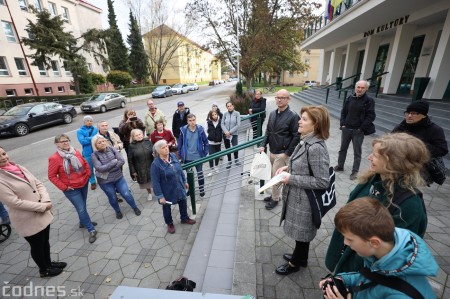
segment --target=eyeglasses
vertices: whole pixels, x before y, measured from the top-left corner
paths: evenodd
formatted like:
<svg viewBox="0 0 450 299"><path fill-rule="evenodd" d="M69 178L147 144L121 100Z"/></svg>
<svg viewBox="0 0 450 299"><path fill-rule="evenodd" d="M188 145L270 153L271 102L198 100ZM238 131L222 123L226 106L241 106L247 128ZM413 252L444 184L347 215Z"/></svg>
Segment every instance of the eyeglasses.
<svg viewBox="0 0 450 299"><path fill-rule="evenodd" d="M288 97L275 97L276 100L287 100L290 98Z"/></svg>
<svg viewBox="0 0 450 299"><path fill-rule="evenodd" d="M57 143L70 143L70 140L61 140Z"/></svg>
<svg viewBox="0 0 450 299"><path fill-rule="evenodd" d="M404 115L406 116L411 115L412 116L416 116L420 114L421 113L415 112L406 112L405 110Z"/></svg>

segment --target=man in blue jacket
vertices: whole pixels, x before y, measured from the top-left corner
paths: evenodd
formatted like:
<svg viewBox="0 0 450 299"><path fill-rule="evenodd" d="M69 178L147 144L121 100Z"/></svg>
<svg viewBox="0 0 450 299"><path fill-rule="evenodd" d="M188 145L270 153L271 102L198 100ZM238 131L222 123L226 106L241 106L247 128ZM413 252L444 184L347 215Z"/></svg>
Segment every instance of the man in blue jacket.
<svg viewBox="0 0 450 299"><path fill-rule="evenodd" d="M179 154L181 158L184 163L188 163L199 159L204 157L208 155L208 140L205 132L202 126L196 125L196 116L193 114L187 114L187 120L188 124L182 127L180 131L180 135L178 141L178 146ZM196 165L196 169L198 177L199 188L201 197L204 197L205 193L204 188L204 177L202 169L202 164Z"/></svg>

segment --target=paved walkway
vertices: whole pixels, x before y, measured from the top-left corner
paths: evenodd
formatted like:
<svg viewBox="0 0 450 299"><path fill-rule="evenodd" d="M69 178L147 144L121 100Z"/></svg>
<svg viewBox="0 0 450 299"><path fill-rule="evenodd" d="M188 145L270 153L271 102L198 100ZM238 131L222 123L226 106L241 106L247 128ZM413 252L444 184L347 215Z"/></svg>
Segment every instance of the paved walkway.
<svg viewBox="0 0 450 299"><path fill-rule="evenodd" d="M154 201L147 201L145 192L129 180L128 169L123 169L138 204L142 211L142 216L136 216L126 203L120 204L125 217L118 221L104 194L100 189L89 191L88 208L93 220L98 222L98 240L90 245L86 230L78 228L78 218L73 207L60 191L45 179L43 180L53 198L55 219L51 226L51 250L53 259L67 262L68 266L63 274L49 279L38 278L38 269L30 257L28 244L14 232L10 239L0 245L0 298L43 298L80 297L80 291L84 298L108 298L119 285L146 288L164 288L174 279L183 274L203 215L208 205L208 198L198 202L197 224L192 226L179 223L178 209L174 208L173 213L176 232L173 236L167 233L160 206ZM239 295L251 294L260 298L321 298L316 284L325 273L324 258L333 226L332 222L333 212L328 215L311 246L309 267L286 277L279 276L274 273L275 267L283 263L281 255L292 250L294 242L285 236L279 222L281 207L267 212L263 202L255 200L255 185L249 185L246 177L242 182L232 294ZM432 249L441 268L437 277L431 280L439 298L450 299L448 275L450 271L450 222L449 217L450 203L448 199L450 192L450 181L443 186L423 189L429 218L426 240ZM342 205L355 184L347 178L351 174L347 171L337 175L338 206ZM332 120L332 135L327 142L333 166L337 159L340 137L337 120ZM364 143L364 157L369 154L372 137L367 137ZM273 96L269 96L268 110L275 109ZM292 102L291 107L296 111L300 110L302 102ZM368 167L365 159L361 168ZM353 161L349 154L348 161Z"/></svg>

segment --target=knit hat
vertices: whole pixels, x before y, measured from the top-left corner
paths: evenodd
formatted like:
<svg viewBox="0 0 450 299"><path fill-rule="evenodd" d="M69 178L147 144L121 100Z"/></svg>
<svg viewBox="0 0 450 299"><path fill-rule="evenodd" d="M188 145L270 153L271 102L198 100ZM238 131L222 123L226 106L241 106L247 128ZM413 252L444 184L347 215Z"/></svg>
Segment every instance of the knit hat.
<svg viewBox="0 0 450 299"><path fill-rule="evenodd" d="M428 114L429 108L429 103L425 101L417 101L412 103L407 107L406 112L416 112L426 116Z"/></svg>
<svg viewBox="0 0 450 299"><path fill-rule="evenodd" d="M84 115L83 122L83 124L86 120L90 120L93 121L93 120L92 116L88 115L86 115L85 117Z"/></svg>

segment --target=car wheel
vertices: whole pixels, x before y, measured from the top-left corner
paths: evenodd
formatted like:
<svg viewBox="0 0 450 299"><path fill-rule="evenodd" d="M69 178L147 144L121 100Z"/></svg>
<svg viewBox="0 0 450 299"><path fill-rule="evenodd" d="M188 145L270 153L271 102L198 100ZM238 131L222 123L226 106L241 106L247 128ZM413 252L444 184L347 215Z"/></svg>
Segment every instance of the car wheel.
<svg viewBox="0 0 450 299"><path fill-rule="evenodd" d="M163 97L164 98L166 98L166 94L164 92Z"/></svg>
<svg viewBox="0 0 450 299"><path fill-rule="evenodd" d="M65 124L69 124L72 123L73 118L71 114L67 113L63 115L63 120Z"/></svg>
<svg viewBox="0 0 450 299"><path fill-rule="evenodd" d="M101 106L100 108L100 112L103 113L105 113L107 110L106 106Z"/></svg>
<svg viewBox="0 0 450 299"><path fill-rule="evenodd" d="M29 132L29 128L26 124L22 123L19 123L15 125L14 130L16 136L24 136L28 134Z"/></svg>
<svg viewBox="0 0 450 299"><path fill-rule="evenodd" d="M120 107L123 108L127 105L126 104L123 100L120 104Z"/></svg>

